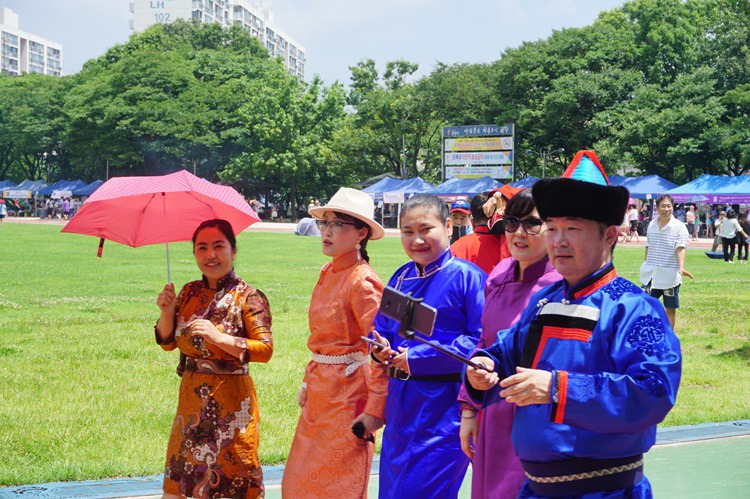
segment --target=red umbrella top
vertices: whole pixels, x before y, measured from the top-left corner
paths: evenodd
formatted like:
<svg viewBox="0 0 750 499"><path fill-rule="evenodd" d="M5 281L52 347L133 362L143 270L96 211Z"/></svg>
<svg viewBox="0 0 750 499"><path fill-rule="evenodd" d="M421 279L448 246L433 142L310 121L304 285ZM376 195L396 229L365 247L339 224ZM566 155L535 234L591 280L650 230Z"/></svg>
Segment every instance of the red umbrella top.
<svg viewBox="0 0 750 499"><path fill-rule="evenodd" d="M260 219L239 193L231 187L214 184L183 170L166 176L138 177L114 177L105 182L92 194L62 231L90 235L114 241L134 247L172 242L190 241L197 226L205 220L217 218L228 220L237 234Z"/></svg>

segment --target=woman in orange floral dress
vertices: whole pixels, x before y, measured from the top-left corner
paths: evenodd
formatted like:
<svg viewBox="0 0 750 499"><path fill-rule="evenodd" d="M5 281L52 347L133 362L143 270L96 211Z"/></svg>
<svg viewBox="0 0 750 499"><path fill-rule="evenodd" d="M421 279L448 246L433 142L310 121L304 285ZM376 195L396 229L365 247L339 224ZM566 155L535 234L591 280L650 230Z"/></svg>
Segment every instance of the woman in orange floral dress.
<svg viewBox="0 0 750 499"><path fill-rule="evenodd" d="M307 343L313 357L306 368L303 384L298 393L298 401L302 409L282 482L282 496L290 498L334 498L366 497L369 477L374 452L373 433L383 425L388 379L382 364L370 365L367 344L359 337L371 333L384 286L369 264L365 247L369 239L378 239L384 236L383 228L373 220L374 203L367 193L342 187L327 205L311 209L310 213L316 218L321 231L322 252L333 260L323 266L312 296L309 312L310 336ZM361 422L361 439L353 434L352 427Z"/></svg>
<svg viewBox="0 0 750 499"><path fill-rule="evenodd" d="M259 430L259 413L255 388L248 369L248 362L268 362L273 352L270 308L264 294L250 286L234 274L233 263L236 253L236 240L231 225L224 220L209 220L198 226L193 237L193 249L197 265L203 274L202 280L187 283L176 297L173 284L167 284L156 300L162 312L155 329L157 343L166 351L179 348L181 361L177 372L182 376L176 413L169 440L163 488L165 498L184 497L207 498L255 498L264 496L263 478L258 456Z"/></svg>

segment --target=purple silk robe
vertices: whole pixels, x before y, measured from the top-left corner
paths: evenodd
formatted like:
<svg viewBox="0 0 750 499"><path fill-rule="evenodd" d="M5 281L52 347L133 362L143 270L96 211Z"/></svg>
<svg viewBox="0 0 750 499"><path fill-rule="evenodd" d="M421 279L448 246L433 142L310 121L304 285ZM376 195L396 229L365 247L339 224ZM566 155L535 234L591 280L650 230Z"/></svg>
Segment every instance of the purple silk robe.
<svg viewBox="0 0 750 499"><path fill-rule="evenodd" d="M510 437L515 406L503 400L481 411L478 437L475 443L472 479L472 498L501 498L517 497L526 478L524 472L512 446ZM517 261L513 258L504 259L494 269L489 276L485 286L485 305L482 315L482 334L477 349L488 348L495 343L497 332L509 328L517 321L528 304L531 296L542 288L558 281L562 278L546 257L526 269L523 281L515 281L515 272ZM461 402L470 402L463 386L458 397Z"/></svg>

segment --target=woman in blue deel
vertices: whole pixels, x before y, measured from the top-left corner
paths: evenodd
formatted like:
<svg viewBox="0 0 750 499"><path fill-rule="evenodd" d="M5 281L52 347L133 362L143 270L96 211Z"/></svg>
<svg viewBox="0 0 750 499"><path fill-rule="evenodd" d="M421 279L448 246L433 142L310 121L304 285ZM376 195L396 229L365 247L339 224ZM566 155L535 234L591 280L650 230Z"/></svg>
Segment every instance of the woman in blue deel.
<svg viewBox="0 0 750 499"><path fill-rule="evenodd" d="M461 414L456 399L460 386L462 364L415 340L408 340L398 335L399 323L379 313L372 336L378 341L388 344L388 348L373 348L372 354L380 361L390 364L385 416L386 422L381 453L379 494L381 498L416 497L456 498L470 460L462 451L459 435ZM481 318L484 301L483 287L487 276L480 268L469 262L453 257L449 249L452 226L446 205L434 195L421 194L408 199L402 207L400 218L402 245L411 261L399 268L387 285L418 298L439 311L430 340L467 357L475 348L481 333Z"/></svg>

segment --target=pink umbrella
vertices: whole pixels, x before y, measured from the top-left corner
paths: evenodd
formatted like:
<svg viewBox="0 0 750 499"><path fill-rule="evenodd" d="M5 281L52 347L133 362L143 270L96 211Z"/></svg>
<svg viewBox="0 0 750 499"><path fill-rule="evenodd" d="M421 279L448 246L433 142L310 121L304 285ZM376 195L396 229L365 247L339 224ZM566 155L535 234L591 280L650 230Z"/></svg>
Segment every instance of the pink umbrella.
<svg viewBox="0 0 750 499"><path fill-rule="evenodd" d="M153 244L166 243L168 282L171 282L168 242L190 241L195 230L202 221L217 218L228 220L236 235L260 219L243 197L232 187L214 184L183 170L166 176L138 177L113 177L100 186L87 200L62 231L100 237L99 256L105 239L135 247Z"/></svg>

